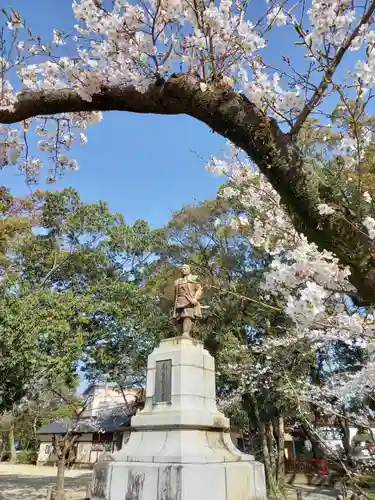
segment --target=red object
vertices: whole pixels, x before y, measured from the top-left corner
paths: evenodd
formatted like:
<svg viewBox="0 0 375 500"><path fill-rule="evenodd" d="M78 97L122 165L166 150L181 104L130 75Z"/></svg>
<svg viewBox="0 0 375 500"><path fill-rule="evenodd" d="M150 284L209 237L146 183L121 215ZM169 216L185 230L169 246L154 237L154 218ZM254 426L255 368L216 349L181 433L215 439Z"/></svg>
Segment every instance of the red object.
<svg viewBox="0 0 375 500"><path fill-rule="evenodd" d="M285 459L285 463L286 473L314 473L323 476L328 474L328 460L324 459L302 458L300 459Z"/></svg>

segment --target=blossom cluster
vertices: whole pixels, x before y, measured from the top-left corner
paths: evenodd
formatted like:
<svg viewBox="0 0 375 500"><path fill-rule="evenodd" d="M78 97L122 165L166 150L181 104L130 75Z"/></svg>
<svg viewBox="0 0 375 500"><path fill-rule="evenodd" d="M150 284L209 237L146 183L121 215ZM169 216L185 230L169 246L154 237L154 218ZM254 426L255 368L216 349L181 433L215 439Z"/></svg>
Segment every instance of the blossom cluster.
<svg viewBox="0 0 375 500"><path fill-rule="evenodd" d="M347 0L313 0L309 13L310 21L313 29L307 37L307 42L311 44L312 50L314 51L323 46L323 42L328 42L338 47L344 40L347 35L348 30L356 18L356 12Z"/></svg>
<svg viewBox="0 0 375 500"><path fill-rule="evenodd" d="M265 251L272 256L272 261L264 277L262 285L263 292L262 303L282 303L285 316L290 320L289 335L270 336L257 348L252 347L253 352L263 353L262 364L255 364L244 358L242 367L237 360L234 370L241 374L240 391L274 386L278 377L283 376L282 358L291 348L301 352L317 352L339 342L369 350L370 356L368 363L353 376L345 374L336 390L343 394L350 390L351 398L364 399L374 387L373 383L364 385L364 381L375 368L375 362L371 360L375 330L372 316L352 312L346 302L346 294L355 291L349 282L350 270L342 266L334 255L327 251L320 251L317 246L295 230L289 217L280 202L280 198L264 176L234 148L230 146L229 153L222 159L211 158L207 165L207 170L217 175L227 176L228 182L221 192L224 197L234 200L239 214L233 218L231 225L233 229L247 235L252 245ZM301 385L299 394L304 400L311 389L305 374L300 380ZM332 399L331 383L320 388L320 402ZM323 217L330 217L336 210L322 203L318 208ZM374 227L368 217L363 224L369 229L369 237L373 237ZM283 389L284 396L293 397L292 390L287 383ZM336 405L342 404L346 401L336 396ZM363 390L358 390L359 384Z"/></svg>
<svg viewBox="0 0 375 500"><path fill-rule="evenodd" d="M369 362L364 364L361 370L353 373L342 373L331 376L328 382L323 389L315 388L314 392L311 390L306 391L304 395L305 400L308 400L318 405L320 399L320 404L325 398L335 402L336 407L339 405L344 406L350 406L353 402L362 401L375 393L375 363Z"/></svg>

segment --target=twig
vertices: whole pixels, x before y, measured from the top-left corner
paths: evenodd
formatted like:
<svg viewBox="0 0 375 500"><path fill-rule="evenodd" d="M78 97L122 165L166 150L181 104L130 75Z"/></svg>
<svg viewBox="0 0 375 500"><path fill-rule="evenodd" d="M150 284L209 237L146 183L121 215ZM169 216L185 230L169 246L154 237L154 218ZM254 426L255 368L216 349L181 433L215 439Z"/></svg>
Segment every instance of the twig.
<svg viewBox="0 0 375 500"><path fill-rule="evenodd" d="M216 286L212 285L205 285L209 288L215 289L219 291L222 291L227 294L232 295L243 300L244 300L255 303L267 309L267 308L274 311L279 312L283 312L283 309L261 302L258 300L239 294L239 293L228 290L226 290L221 287Z"/></svg>
<svg viewBox="0 0 375 500"><path fill-rule="evenodd" d="M298 133L305 121L321 99L328 86L332 81L333 76L348 49L349 49L353 41L359 34L362 27L369 21L375 10L375 0L373 0L369 8L353 31L346 39L337 52L332 62L328 67L321 81L319 86L307 104L306 104L297 118L295 123L290 132L292 137Z"/></svg>

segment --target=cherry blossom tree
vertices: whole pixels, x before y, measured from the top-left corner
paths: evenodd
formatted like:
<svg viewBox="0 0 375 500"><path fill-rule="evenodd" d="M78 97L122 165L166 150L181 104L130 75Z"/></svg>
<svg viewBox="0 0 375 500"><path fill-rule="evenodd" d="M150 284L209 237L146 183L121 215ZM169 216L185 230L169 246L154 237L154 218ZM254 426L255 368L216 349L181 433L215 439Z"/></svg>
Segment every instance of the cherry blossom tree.
<svg viewBox="0 0 375 500"><path fill-rule="evenodd" d="M74 141L86 142L85 130L89 124L100 122L102 111L116 110L142 113L187 114L205 123L246 153L277 192L296 229L322 249L333 252L343 264L351 269L351 281L357 288L363 300L370 301L375 297L375 272L372 254L373 221L348 210L343 201L332 195L329 187L319 177L299 147L298 138L307 119L312 115L320 117L320 127L338 103L347 108L351 100L358 115L372 103L374 76L374 34L372 30L375 1L323 0L268 0L261 8L250 2L187 0L140 0L135 5L122 0L73 0L73 10L77 21L74 36L55 30L49 40L43 40L28 27L21 14L13 10L5 13L8 30L2 34L1 84L1 108L0 119L2 123L1 164L14 163L32 179L39 174L43 157L33 157L28 154L27 139L33 129L40 135L39 149L54 162L47 176L53 181L58 171L77 168L76 161L67 154ZM363 160L363 148L373 140L371 131L353 126L349 131L338 127L341 139L338 149L329 153L344 155L346 168L359 171ZM273 30L279 30L279 36L293 32L296 60L284 55L277 69L271 61L272 47L268 41ZM354 64L345 64L346 76L339 67L352 51L356 51ZM331 213L322 212L327 204Z"/></svg>
<svg viewBox="0 0 375 500"><path fill-rule="evenodd" d="M221 190L220 195L236 206L237 213L229 223L233 230L246 235L253 246L267 251L273 260L264 274L259 305L284 313L289 320L289 326L284 323L266 329L267 333L254 345L235 343L225 351L227 361L223 368L229 376L237 380L237 388L220 403L229 412L247 399L255 409L259 398L267 388L267 399L294 423L302 426L308 435L328 458L341 466L342 471L351 478L362 464L353 455L349 438L345 433L349 426L369 426L374 417L375 371L374 354L374 320L372 308L358 307L350 298L355 290L349 280L350 270L340 265L338 259L329 251L321 251L302 234L297 232L281 205L279 196L262 174L252 168L239 150L231 149L225 160L212 158L208 165L209 170L228 177L229 181ZM318 435L312 421L312 411L324 417L337 417L338 424L342 427L345 456ZM269 469L267 477L272 478L273 437L269 446L266 437L273 434L258 417L263 451ZM363 212L371 213L372 200L368 192L364 197ZM323 219L335 210L326 203L319 206ZM314 376L313 369L321 363L319 381ZM350 361L342 362L342 351Z"/></svg>
<svg viewBox="0 0 375 500"><path fill-rule="evenodd" d="M87 126L100 122L104 111L116 110L139 113L186 114L199 120L229 140L229 151L224 158L210 158L207 169L230 178L221 194L236 204L238 212L231 222L233 229L246 233L252 244L272 254L273 261L264 280L262 302L272 304L276 297L291 324L289 336L268 339L262 346L264 352L280 343L284 345L302 345L315 352L333 342L362 346L369 355L359 372L341 374L334 385L332 377L320 391L320 398L332 412L332 390L336 406L350 405L344 396L347 390L361 402L374 393L375 369L372 352L374 321L372 309L375 297L375 204L367 173L374 137L371 109L375 82L375 39L374 22L375 0L267 0L260 7L258 2L219 0L139 0L135 3L119 0L73 0L73 9L77 22L72 35L55 29L50 40L41 40L17 11L4 12L6 24L1 40L0 165L14 164L30 181L36 181L45 161L50 183L66 170L79 168L69 152L75 142L85 143ZM290 55L281 57L277 68L273 60L272 34L290 39ZM300 397L310 400L317 397L309 388L310 379L301 380ZM40 155L32 157L28 145L37 133ZM346 305L350 296L363 308L354 310ZM252 377L244 377L244 383L250 383Z"/></svg>

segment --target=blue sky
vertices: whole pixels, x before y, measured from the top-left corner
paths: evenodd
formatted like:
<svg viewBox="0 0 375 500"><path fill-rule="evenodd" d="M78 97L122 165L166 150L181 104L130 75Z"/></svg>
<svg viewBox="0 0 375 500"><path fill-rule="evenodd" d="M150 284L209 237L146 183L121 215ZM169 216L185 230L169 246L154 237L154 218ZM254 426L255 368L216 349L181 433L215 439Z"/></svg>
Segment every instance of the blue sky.
<svg viewBox="0 0 375 500"><path fill-rule="evenodd" d="M204 165L210 154L219 152L226 142L220 137L210 132L206 126L187 116L156 116L111 112L105 114L101 124L88 128L88 144L75 149L74 156L78 161L80 168L79 172L69 174L50 189L60 189L66 186L71 186L77 189L84 201L94 201L101 199L108 202L111 210L118 211L124 214L128 223L142 217L154 226L164 225L169 219L172 212L179 209L184 205L215 196L221 181L205 171ZM72 14L71 0L15 0L5 3L20 12L34 32L50 40L53 28L64 28L68 33L72 31L75 20ZM15 194L27 192L22 177L16 175L13 169L5 169L0 172L0 184L10 187Z"/></svg>
<svg viewBox="0 0 375 500"><path fill-rule="evenodd" d="M207 173L203 167L210 154L219 154L226 142L203 124L187 116L167 116L145 115L112 112L105 114L102 124L90 127L88 131L88 145L74 148L74 157L78 160L80 171L66 176L49 189L60 189L67 186L76 188L84 201L92 202L101 199L108 202L111 210L122 212L129 223L139 218L145 219L155 227L163 225L168 221L173 211L180 209L183 205L214 197L222 180ZM72 13L71 0L6 0L5 6L16 8L35 34L46 40L50 40L53 28L62 28L68 33L73 31L73 26L77 22ZM296 40L294 28L275 29L268 37L269 45L262 54L272 66L280 67L282 56L287 55L294 61L298 60L297 69L307 62L303 58L303 50L292 43ZM0 174L0 184L10 187L15 195L27 192L22 176L17 176L13 169L4 169ZM258 0L250 7L255 20L268 5L262 0Z"/></svg>
<svg viewBox="0 0 375 500"><path fill-rule="evenodd" d="M153 227L164 225L169 219L172 212L187 204L214 197L222 181L204 170L205 162L211 154L219 154L225 146L224 139L210 131L207 126L187 116L170 116L140 115L116 112L105 113L103 123L88 128L88 144L82 147L75 147L73 156L78 160L80 171L66 176L48 189L60 189L67 186L76 188L84 201L93 202L101 199L108 202L111 210L122 212L129 224L138 218L146 219ZM67 33L72 33L77 22L72 13L72 0L5 0L1 6L16 8L36 36L41 36L42 40L51 40L53 28L62 29ZM293 27L275 30L267 35L270 44L263 54L272 66L280 67L282 56L287 55L303 64L303 50L293 45L295 34ZM0 184L10 187L14 194L22 194L27 191L23 178L10 169L0 170ZM263 0L258 0L251 4L252 19L257 19L265 10L268 4Z"/></svg>

